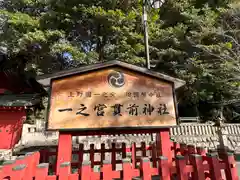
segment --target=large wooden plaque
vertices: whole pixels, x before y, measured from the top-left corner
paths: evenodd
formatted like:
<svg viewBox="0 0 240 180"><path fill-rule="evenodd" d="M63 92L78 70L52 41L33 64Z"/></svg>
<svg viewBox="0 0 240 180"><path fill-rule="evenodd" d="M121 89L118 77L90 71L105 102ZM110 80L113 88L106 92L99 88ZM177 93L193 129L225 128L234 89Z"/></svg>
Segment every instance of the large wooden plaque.
<svg viewBox="0 0 240 180"><path fill-rule="evenodd" d="M65 77L66 78L52 80L51 87L51 95L49 107L49 111L47 129L51 130L72 129L86 130L90 129L113 128L124 128L137 127L156 128L176 125L176 119L173 84L147 75L130 71L123 68L113 67L77 75Z"/></svg>

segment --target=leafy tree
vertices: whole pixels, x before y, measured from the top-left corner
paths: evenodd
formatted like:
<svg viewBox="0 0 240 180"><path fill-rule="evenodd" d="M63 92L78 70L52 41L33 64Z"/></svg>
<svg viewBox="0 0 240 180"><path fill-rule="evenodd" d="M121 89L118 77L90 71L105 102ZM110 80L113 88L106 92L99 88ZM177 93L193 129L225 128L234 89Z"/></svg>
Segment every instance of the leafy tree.
<svg viewBox="0 0 240 180"><path fill-rule="evenodd" d="M152 49L151 54L154 58L157 64L156 70L158 70L186 80L187 84L181 91L179 96L181 101L182 101L186 104L196 105L197 106L202 105L206 107L206 102L222 102L237 97L239 94L240 78L240 63L239 56L238 39L236 39L236 33L239 34L239 28L235 26L230 30L228 26L224 25L228 20L221 18L224 17L233 10L227 10L224 8L216 8L216 3L214 7L212 7L208 4L203 4L201 7L199 4L195 5L191 3L193 1L183 0L178 2L169 0L164 5L160 14L161 20L160 28L156 26L152 33L151 38ZM204 113L209 112L209 109L205 109L198 107L199 113ZM219 107L210 106L210 108L217 108ZM234 21L229 19L228 21L233 22Z"/></svg>
<svg viewBox="0 0 240 180"><path fill-rule="evenodd" d="M97 1L93 0L89 1L82 1L81 4L75 0L64 0L60 1L56 0L47 1L39 0L22 0L18 1L8 0L3 3L3 9L1 12L2 18L7 23L4 23L5 27L1 35L2 46L7 48L8 53L14 63L20 64L18 56L25 57L26 61L22 62L24 67L28 70L32 70L38 74L50 72L61 69L84 64L88 64L110 60L123 60L138 64L144 63L143 52L144 52L143 39L140 26L140 20L141 14L139 10L142 7L137 3L132 2L132 6L128 9L126 5L121 1L109 1L111 0Z"/></svg>

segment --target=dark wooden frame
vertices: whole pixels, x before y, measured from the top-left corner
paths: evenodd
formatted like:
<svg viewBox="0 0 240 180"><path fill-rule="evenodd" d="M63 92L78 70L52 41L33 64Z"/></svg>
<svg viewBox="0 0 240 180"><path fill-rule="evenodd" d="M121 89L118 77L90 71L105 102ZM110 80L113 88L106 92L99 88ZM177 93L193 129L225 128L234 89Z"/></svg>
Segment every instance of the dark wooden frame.
<svg viewBox="0 0 240 180"><path fill-rule="evenodd" d="M175 90L176 82L179 82L182 86L186 83L184 81L159 73L152 71L148 69L129 64L124 62L118 61L110 61L105 63L99 64L91 65L79 68L73 70L69 70L62 72L53 75L50 81L50 90L49 88L50 93L49 94L50 96L48 100L48 104L46 117L47 121L45 125L45 129L49 131L58 131L56 130L63 132L75 132L80 131L85 133L86 132L93 131L97 132L98 131L105 131L105 132L109 131L113 132L116 130L122 131L127 130L135 131L136 130L142 129L142 130L146 129L150 129L155 130L169 127L171 126L145 127L119 127L103 128L97 129L99 128L90 128L82 129L84 128L78 129L80 128L72 129L48 129L49 111L50 109L52 85L53 81L68 77L80 75L83 75L87 73L92 72L99 70L101 70L118 67L118 68L122 68L128 70L151 77L152 78L160 80L171 84L172 88L173 98L175 111L176 121L177 126L179 123L178 113L177 109L176 96Z"/></svg>

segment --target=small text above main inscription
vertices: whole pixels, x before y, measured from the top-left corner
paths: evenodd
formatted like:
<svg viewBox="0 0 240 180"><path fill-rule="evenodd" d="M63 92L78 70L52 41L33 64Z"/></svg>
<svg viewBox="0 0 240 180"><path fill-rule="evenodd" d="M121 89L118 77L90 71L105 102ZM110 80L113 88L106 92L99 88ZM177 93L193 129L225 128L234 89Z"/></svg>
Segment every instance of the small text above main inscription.
<svg viewBox="0 0 240 180"><path fill-rule="evenodd" d="M68 98L69 97L86 97L88 98L99 96L111 98L112 97L116 97L116 93L114 92L109 92L97 93L93 93L90 91L85 92L79 91L73 91L69 92ZM125 95L126 97L133 98L137 98L154 97L158 98L162 97L161 92L154 91L156 92L126 92Z"/></svg>

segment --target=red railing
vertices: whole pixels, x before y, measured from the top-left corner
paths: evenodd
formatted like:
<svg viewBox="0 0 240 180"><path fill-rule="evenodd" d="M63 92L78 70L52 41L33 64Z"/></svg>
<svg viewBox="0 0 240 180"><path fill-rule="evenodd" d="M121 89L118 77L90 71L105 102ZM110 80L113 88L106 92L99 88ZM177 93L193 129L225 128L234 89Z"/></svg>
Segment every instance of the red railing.
<svg viewBox="0 0 240 180"><path fill-rule="evenodd" d="M117 160L117 155L121 155L121 159L125 159L127 157L127 153L131 153L130 158L132 159L132 163L135 168L138 162L140 162L140 158L143 157L152 156L152 161L155 162L156 152L155 143L151 144L147 147L145 142L141 142L141 146L139 147L136 146L136 143L132 143L131 147L127 147L125 143L118 144L114 143L111 144L111 148L107 149L106 147L105 149L105 144L101 144L101 148L100 149L94 148L94 144L90 144L90 148L86 150L85 151L84 146L83 144L79 144L79 146L78 150L71 151L73 155L78 155L78 162L71 162L71 166L74 168L80 166L83 161L83 158L84 154L89 154L89 157L91 164L92 169L95 166L103 165L103 162L106 158L106 153L110 153L111 155L111 162L113 169L115 169L117 164L121 164L122 160ZM51 157L53 157L56 159L57 152L57 147L55 147L55 152L48 151L50 150L48 149L44 149L40 151L41 157L41 162L49 162ZM51 168L55 166L56 160L50 164ZM99 158L96 158L95 154L99 154ZM140 152L140 156L137 156L138 152ZM96 160L96 159L100 159L101 160ZM53 147L52 150L54 149Z"/></svg>
<svg viewBox="0 0 240 180"><path fill-rule="evenodd" d="M120 147L116 147L116 144L113 143L111 149L106 149L103 143L100 149L94 149L94 145L89 146L91 147L86 151L81 143L78 151L74 151L73 153L78 155L78 163L65 162L61 163L58 174L53 175L49 175L49 163L43 163L39 164L44 157L40 157L40 152L29 153L24 156L19 156L15 161L6 161L0 171L0 179L23 180L83 180L102 179L106 180L116 178L121 178L125 180L129 180L135 177L140 177L146 180L150 180L152 176L157 176L163 180L169 180L174 177L179 180L204 180L208 179L215 180L220 180L224 179L229 180L238 180L236 165L233 154L222 151L220 151L221 160L216 152L208 154L203 148L196 148L193 146L187 146L184 144L173 143L172 147L173 157L172 163L170 165L167 158L159 155L158 157L154 143L147 147L143 141L140 147L136 147L134 142L131 147L127 147L124 143ZM56 152L46 152L45 150L45 160L51 156L56 154ZM90 157L88 161L83 161L83 153L89 153ZM94 172L92 168L96 165L100 165L101 167L99 172ZM100 153L100 161L95 161L94 154L96 153ZM105 159L105 152L111 153L111 157L109 161ZM117 153L121 153L122 160L117 160L116 155ZM79 170L75 173L72 173L71 169L75 167ZM128 158L127 153L130 152L131 154ZM140 156L136 156L138 152L140 152ZM121 167L115 167L119 163ZM55 164L52 165L54 168Z"/></svg>
<svg viewBox="0 0 240 180"><path fill-rule="evenodd" d="M113 169L116 169L116 165L122 163L122 160L119 160L115 157L120 154L121 155L121 159L125 159L127 156L127 153L131 153L128 156L131 160L132 166L135 167L139 165L141 157L150 157L150 161L153 163L153 167L156 167L157 161L157 157L159 153L157 151L156 144L152 143L147 146L145 142L141 142L140 148L135 145L137 144L132 142L131 147L127 147L125 143L118 144L114 143L111 144L111 148L106 149L105 144L101 144L101 148L99 149L94 147L94 144L90 144L90 148L86 150L83 144L79 144L78 150L71 151L73 155L78 155L78 162L71 162L71 167L73 168L81 166L83 159L84 154L89 154L89 157L91 164L92 169L94 166L103 165L103 162L106 158L106 153L111 153L111 162ZM195 147L191 145L181 144L173 142L171 148L172 154L172 159L174 160L176 155L182 155L187 157L188 154L199 154L205 156L207 152L204 148L200 147ZM44 149L40 151L41 157L41 163L50 163L50 167L56 167L57 146L51 149L56 151L53 152L48 149ZM94 154L99 154L100 158L96 158ZM52 162L50 162L50 159L56 159ZM95 159L101 159L96 161Z"/></svg>

